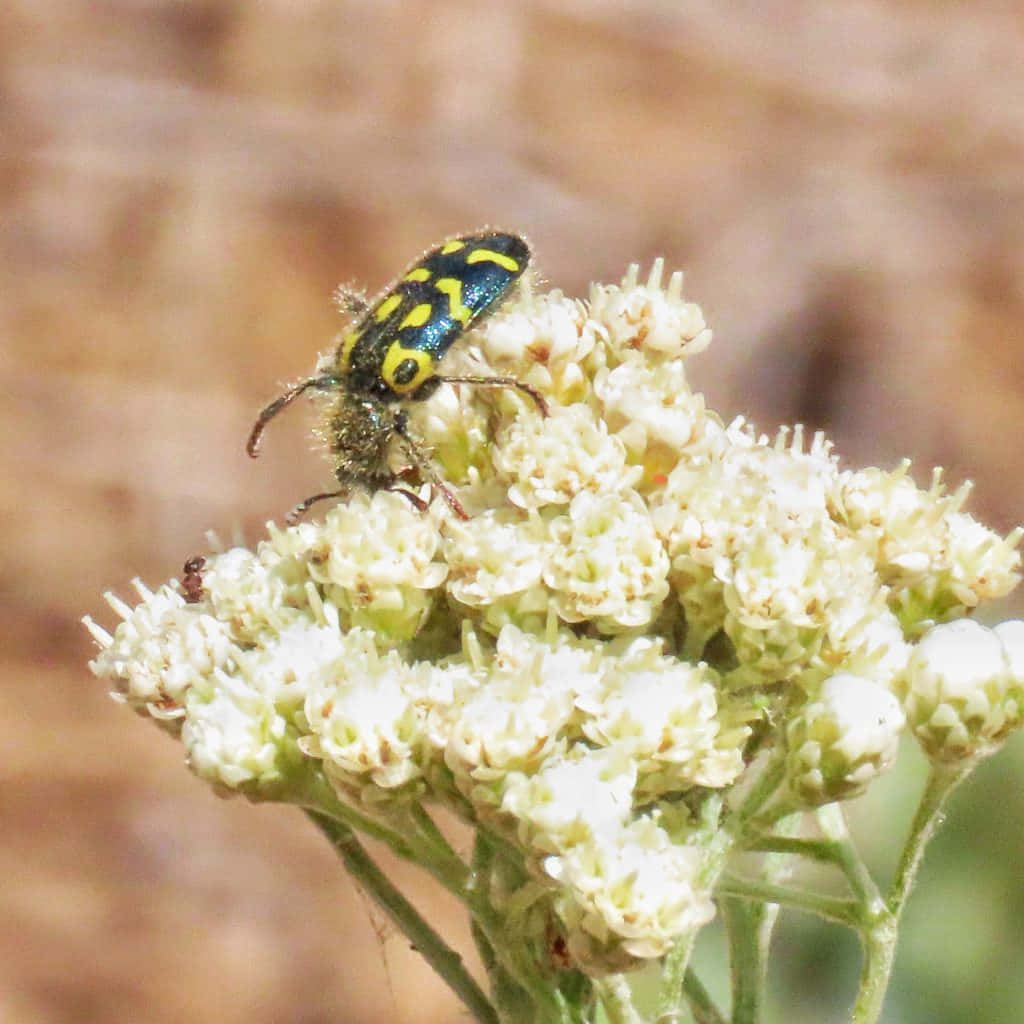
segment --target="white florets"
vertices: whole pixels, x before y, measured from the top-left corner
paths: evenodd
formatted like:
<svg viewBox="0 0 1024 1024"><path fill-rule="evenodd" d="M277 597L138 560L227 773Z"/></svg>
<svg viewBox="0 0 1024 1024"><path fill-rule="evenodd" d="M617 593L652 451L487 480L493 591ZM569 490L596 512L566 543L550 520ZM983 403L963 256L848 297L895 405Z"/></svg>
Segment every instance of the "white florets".
<svg viewBox="0 0 1024 1024"><path fill-rule="evenodd" d="M640 467L628 466L625 447L617 438L609 437L607 426L586 405L578 404L563 408L556 408L550 416L517 419L506 428L494 453L494 466L507 486L508 499L513 505L524 509L566 505L576 496L586 491L602 493L628 488L640 479Z"/></svg>
<svg viewBox="0 0 1024 1024"><path fill-rule="evenodd" d="M239 652L230 624L187 605L181 595L168 585L153 593L138 585L143 602L132 609L108 594L108 601L123 619L113 637L98 633L98 628L89 623L102 647L91 667L96 674L114 684L116 697L159 720L178 724L184 715L184 700L193 687L212 677L217 670L231 665Z"/></svg>
<svg viewBox="0 0 1024 1024"><path fill-rule="evenodd" d="M1005 539L960 511L971 488L966 484L953 494L946 494L937 469L928 490L919 490L909 477L909 463L890 473L872 468L842 474L835 494L836 514L868 544L876 561L879 578L890 589L890 603L909 632L920 633L934 622L962 616L983 601L1008 593L1018 582L1020 558L1016 548L1022 534L1018 529Z"/></svg>
<svg viewBox="0 0 1024 1024"><path fill-rule="evenodd" d="M590 298L590 317L603 327L610 349L620 361L631 352L640 351L652 362L684 354L693 355L707 348L712 338L699 306L682 300L683 276L678 271L671 275L667 286L662 287L663 260L657 259L645 284L638 284L639 266L632 265L620 286L592 286Z"/></svg>
<svg viewBox="0 0 1024 1024"><path fill-rule="evenodd" d="M684 447L700 440L706 416L703 398L690 391L682 359L658 366L632 361L598 373L595 378L595 392L600 404L601 414L608 428L625 447L632 459L642 463L650 475L656 472L666 472L677 463L679 453Z"/></svg>
<svg viewBox="0 0 1024 1024"><path fill-rule="evenodd" d="M468 521L452 521L445 542L444 552L449 569L446 589L453 599L469 606L484 609L492 608L510 598L534 592L538 610L547 611L547 597L541 582L549 548L549 535L546 521L535 515L525 517L510 509L493 509L484 512Z"/></svg>
<svg viewBox="0 0 1024 1024"><path fill-rule="evenodd" d="M601 632L611 634L650 625L670 591L667 579L669 560L657 537L644 503L635 492L595 496L587 493L576 496L566 513L551 522L552 548L543 579L551 590L560 617L569 623L592 621Z"/></svg>
<svg viewBox="0 0 1024 1024"><path fill-rule="evenodd" d="M312 780L360 813L400 822L413 800L436 800L517 852L529 884L545 895L575 964L593 973L623 969L666 952L676 937L708 920L714 911L690 811L746 779L754 743L783 752L790 794L807 805L848 797L890 766L905 719L933 759L976 757L990 750L1021 722L1024 687L1024 625L1008 623L991 632L966 620L929 628L1009 591L1017 582L1019 532L1002 539L961 511L967 493L917 489L906 470L841 472L827 440L784 430L768 439L738 420L726 428L688 385L686 360L711 340L699 308L683 300L680 275L662 287L660 263L642 285L634 268L620 286L595 286L589 304L537 294L495 314L448 356L454 373L511 375L544 393L550 416L517 389L447 386L413 409L410 427L430 447L433 464L471 515L463 522L437 497L425 512L396 492L357 493L315 522L270 531L254 553L238 548L208 557L193 604L175 584L140 592L137 608L109 599L122 620L112 636L89 622L101 650L91 667L122 699L183 739L192 770L218 787L259 798L308 801Z"/></svg>
<svg viewBox="0 0 1024 1024"><path fill-rule="evenodd" d="M545 870L560 886L556 907L567 928L569 951L592 973L599 974L630 967L630 959L642 961L661 956L671 948L674 938L694 930L714 917L714 906L700 881L700 859L698 850L669 835L653 816L641 815L619 829L610 829L596 842L580 842L563 854L546 858Z"/></svg>

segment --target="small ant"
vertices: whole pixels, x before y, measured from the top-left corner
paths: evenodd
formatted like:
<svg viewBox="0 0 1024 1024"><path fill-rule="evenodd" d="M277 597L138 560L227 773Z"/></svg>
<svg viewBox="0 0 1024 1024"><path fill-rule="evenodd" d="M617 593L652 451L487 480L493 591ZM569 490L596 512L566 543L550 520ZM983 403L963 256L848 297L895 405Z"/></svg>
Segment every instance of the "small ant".
<svg viewBox="0 0 1024 1024"><path fill-rule="evenodd" d="M181 584L185 597L185 602L189 604L200 603L204 596L202 571L206 564L206 559L201 556L193 556L186 561L183 566Z"/></svg>

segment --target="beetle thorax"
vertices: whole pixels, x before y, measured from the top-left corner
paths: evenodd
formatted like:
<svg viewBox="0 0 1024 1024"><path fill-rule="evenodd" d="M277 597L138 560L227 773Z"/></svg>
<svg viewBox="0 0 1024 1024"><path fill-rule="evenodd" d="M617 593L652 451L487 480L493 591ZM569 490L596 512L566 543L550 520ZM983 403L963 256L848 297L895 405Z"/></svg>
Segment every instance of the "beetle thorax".
<svg viewBox="0 0 1024 1024"><path fill-rule="evenodd" d="M395 433L397 412L392 403L387 403L375 397L341 392L329 420L329 439L331 451L335 458L335 474L341 484L385 485L393 478L387 459L389 445Z"/></svg>

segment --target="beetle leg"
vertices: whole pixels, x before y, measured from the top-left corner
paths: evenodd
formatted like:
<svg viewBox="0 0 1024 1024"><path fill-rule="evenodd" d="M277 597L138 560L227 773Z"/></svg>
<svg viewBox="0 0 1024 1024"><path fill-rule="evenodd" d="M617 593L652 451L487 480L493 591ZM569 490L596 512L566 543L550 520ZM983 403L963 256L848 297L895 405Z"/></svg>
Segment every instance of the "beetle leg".
<svg viewBox="0 0 1024 1024"><path fill-rule="evenodd" d="M395 416L394 430L399 439L405 453L422 478L429 482L432 488L440 494L458 518L469 521L470 517L454 494L435 471L417 443L407 432L404 414L400 413ZM404 494L411 499L417 507L425 508L421 500L405 488L392 486L388 489Z"/></svg>
<svg viewBox="0 0 1024 1024"><path fill-rule="evenodd" d="M549 408L546 400L539 391L523 382L511 377L463 376L447 376L439 375L432 379L445 383L460 383L497 388L515 388L530 397L544 417L549 416Z"/></svg>

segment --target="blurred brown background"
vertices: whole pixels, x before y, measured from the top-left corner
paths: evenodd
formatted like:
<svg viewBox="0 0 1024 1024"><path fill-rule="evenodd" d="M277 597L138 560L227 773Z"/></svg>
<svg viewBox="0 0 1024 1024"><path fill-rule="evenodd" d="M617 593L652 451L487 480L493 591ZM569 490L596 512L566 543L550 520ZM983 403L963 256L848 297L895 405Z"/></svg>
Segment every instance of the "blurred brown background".
<svg viewBox="0 0 1024 1024"><path fill-rule="evenodd" d="M527 233L546 281L575 295L659 254L681 269L717 336L693 376L724 416L744 411L765 428L796 420L828 429L851 465L914 456L920 482L935 463L978 483L970 509L1003 530L1024 518L1020 423L1024 413L1024 18L1017 0L983 3L780 0L766 5L594 0L306 2L119 0L91 3L14 1L0 7L0 330L3 621L0 888L0 1021L427 1022L463 1017L402 942L379 926L311 827L294 811L218 801L181 767L181 749L109 702L85 667L92 646L78 619L85 611L111 624L99 594L136 576L160 583L204 547L207 528L257 539L264 523L326 480L326 468L309 447L301 413L281 418L256 464L241 449L254 414L280 381L305 373L335 328L330 292L342 280L379 288L421 250L447 234L491 223ZM960 792L911 906L887 1021L1022 1020L1021 743L1016 743ZM858 969L854 943L805 919L786 918L772 989L789 1022L843 1020ZM907 819L921 770L914 754L859 813L862 841L885 873ZM700 960L721 992L712 941Z"/></svg>

